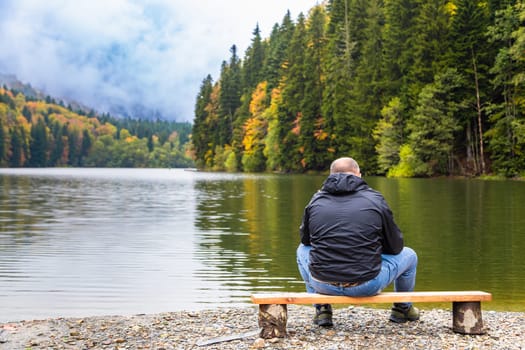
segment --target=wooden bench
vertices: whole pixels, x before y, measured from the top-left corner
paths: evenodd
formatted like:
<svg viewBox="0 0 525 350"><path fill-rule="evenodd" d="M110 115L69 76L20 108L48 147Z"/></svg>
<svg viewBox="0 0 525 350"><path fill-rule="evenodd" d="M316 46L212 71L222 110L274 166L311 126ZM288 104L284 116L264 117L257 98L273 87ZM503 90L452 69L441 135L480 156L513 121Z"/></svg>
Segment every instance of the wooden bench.
<svg viewBox="0 0 525 350"><path fill-rule="evenodd" d="M250 295L252 302L259 305L259 314L258 323L261 328L260 337L265 338L283 337L287 335L286 329L287 317L287 304L365 304L411 302L453 302L453 332L465 334L483 334L484 330L481 309L481 301L491 301L493 296L489 293L480 291L421 291L419 292L384 292L374 296L359 297L339 296L308 293L281 292L275 293L258 293Z"/></svg>

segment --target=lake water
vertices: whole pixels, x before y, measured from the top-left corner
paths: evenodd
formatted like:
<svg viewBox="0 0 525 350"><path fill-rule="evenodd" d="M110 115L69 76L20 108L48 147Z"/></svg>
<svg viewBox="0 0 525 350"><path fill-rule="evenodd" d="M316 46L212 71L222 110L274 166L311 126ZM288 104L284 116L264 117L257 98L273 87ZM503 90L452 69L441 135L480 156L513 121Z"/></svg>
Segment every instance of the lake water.
<svg viewBox="0 0 525 350"><path fill-rule="evenodd" d="M211 173L163 169L0 169L0 322L55 317L148 313L202 309L224 306L249 304L250 292L275 290L304 291L295 263L295 250L299 240L298 230L304 207L325 176L266 174L262 175ZM419 253L417 290L484 290L493 293L494 301L484 304L483 309L525 311L525 182L447 179L389 179L378 177L364 177L366 181L385 195L404 234L406 243Z"/></svg>

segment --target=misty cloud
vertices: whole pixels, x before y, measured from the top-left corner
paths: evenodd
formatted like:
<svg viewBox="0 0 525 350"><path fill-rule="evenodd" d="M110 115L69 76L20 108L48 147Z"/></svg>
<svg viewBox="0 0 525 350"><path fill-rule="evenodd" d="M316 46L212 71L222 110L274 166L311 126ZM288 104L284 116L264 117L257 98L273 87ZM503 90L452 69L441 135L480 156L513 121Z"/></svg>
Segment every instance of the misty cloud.
<svg viewBox="0 0 525 350"><path fill-rule="evenodd" d="M112 111L116 105L129 111L138 106L157 109L166 118L191 121L196 96L202 80L209 73L217 80L221 62L229 57L229 48L236 43L242 56L250 42L253 30L258 22L264 38L268 36L274 23L280 23L288 8L294 19L301 12L305 13L316 4L316 0L272 1L156 0L145 1L133 0L84 0L78 1L56 0L9 0L0 2L0 73L14 74L22 81L40 89L53 96L70 98L101 111Z"/></svg>

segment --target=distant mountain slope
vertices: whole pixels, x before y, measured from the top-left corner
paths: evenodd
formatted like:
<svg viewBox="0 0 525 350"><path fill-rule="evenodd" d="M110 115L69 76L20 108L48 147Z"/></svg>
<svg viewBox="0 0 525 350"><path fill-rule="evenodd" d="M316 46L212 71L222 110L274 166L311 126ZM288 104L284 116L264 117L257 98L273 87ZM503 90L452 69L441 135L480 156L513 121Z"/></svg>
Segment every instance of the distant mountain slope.
<svg viewBox="0 0 525 350"><path fill-rule="evenodd" d="M140 103L134 103L130 105L125 105L117 103L113 101L109 106L107 111L100 110L99 106L88 106L66 96L55 96L51 98L56 102L71 107L72 110L82 111L86 113L94 111L100 114L107 113L120 118L145 119L154 120L166 118L158 109L153 108L149 108ZM35 99L44 99L50 95L37 87L33 87L30 83L25 83L21 81L14 75L0 72L0 87L6 87L12 90L20 91L27 97ZM108 100L103 103L108 105Z"/></svg>
<svg viewBox="0 0 525 350"><path fill-rule="evenodd" d="M52 97L46 96L29 85L21 83L11 76L3 75L4 82L0 88L0 167L54 167L59 166L84 167L193 167L193 162L190 157L189 138L192 124L161 120L116 118L108 114L99 114L91 109L88 113L69 104L65 106L63 101L56 102Z"/></svg>
<svg viewBox="0 0 525 350"><path fill-rule="evenodd" d="M33 99L39 99L43 100L50 96L43 91L38 89L34 87L29 83L25 83L19 80L16 75L10 74L5 74L0 72L0 87L6 87L11 90L15 90L21 92L27 97ZM62 104L70 106L71 109L77 111L82 111L88 113L92 110L96 110L96 108L90 108L76 101L62 97L54 97L53 100L58 103L62 102Z"/></svg>

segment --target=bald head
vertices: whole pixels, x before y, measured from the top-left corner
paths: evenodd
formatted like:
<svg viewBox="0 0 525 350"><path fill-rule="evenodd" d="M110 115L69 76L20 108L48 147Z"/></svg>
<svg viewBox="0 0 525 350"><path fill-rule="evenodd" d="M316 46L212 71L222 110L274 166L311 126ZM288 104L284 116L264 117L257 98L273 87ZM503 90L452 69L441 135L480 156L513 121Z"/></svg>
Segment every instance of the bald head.
<svg viewBox="0 0 525 350"><path fill-rule="evenodd" d="M361 175L358 163L352 158L348 157L343 157L337 159L333 161L330 167L330 172L331 174L338 173L347 173L355 175L360 177Z"/></svg>

